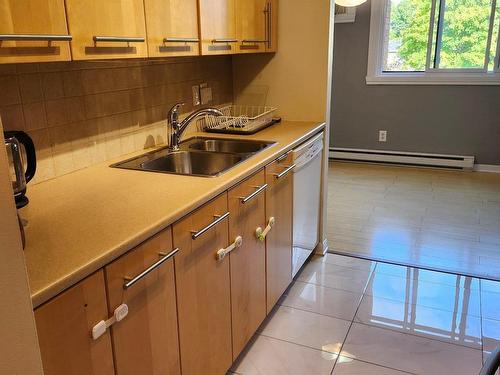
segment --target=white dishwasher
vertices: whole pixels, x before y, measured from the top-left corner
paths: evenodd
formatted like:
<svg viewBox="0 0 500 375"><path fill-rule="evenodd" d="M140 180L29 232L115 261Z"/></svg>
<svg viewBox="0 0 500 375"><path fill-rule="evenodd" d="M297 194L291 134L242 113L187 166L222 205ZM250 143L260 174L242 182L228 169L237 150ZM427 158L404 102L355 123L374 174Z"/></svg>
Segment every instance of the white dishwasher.
<svg viewBox="0 0 500 375"><path fill-rule="evenodd" d="M292 277L296 274L310 255L319 242L319 222L321 187L322 155L323 145L323 133L319 135L301 145L293 151L293 165L295 163L293 183L293 238L292 261Z"/></svg>

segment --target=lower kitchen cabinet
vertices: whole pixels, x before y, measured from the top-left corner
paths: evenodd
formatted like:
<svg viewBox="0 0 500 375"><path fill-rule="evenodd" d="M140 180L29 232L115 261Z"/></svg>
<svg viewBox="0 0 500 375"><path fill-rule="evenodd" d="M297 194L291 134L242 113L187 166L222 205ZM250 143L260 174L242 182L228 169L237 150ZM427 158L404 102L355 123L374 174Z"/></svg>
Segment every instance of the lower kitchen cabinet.
<svg viewBox="0 0 500 375"><path fill-rule="evenodd" d="M96 340L92 339L90 332L95 324L102 320L106 320L108 316L103 270L95 273L36 309L34 312L44 372L45 375L114 375L112 348L109 332L106 332Z"/></svg>
<svg viewBox="0 0 500 375"><path fill-rule="evenodd" d="M35 316L45 375L124 375L147 374L218 375L225 374L292 281L293 160L292 153L280 157L258 172L239 183L90 276L36 309ZM113 313L125 305L127 313L122 317ZM96 329L103 325L108 327L96 334Z"/></svg>
<svg viewBox="0 0 500 375"><path fill-rule="evenodd" d="M229 235L230 241L242 236L242 245L230 253L231 288L232 330L233 356L235 360L266 316L266 298L265 243L259 240L256 235L256 229L265 227L265 175L263 170L228 191L228 202L230 214L229 221Z"/></svg>
<svg viewBox="0 0 500 375"><path fill-rule="evenodd" d="M176 253L172 246L172 235L169 227L110 264L105 269L108 294L108 303L111 315L116 308L125 303L128 307L128 315L122 320L113 324L111 330L113 344L116 374L121 375L145 374L152 375L167 374L171 375L180 374L180 366L174 269L173 259Z"/></svg>
<svg viewBox="0 0 500 375"><path fill-rule="evenodd" d="M267 311L270 312L280 297L290 284L292 280L292 245L293 193L293 175L292 154L290 153L279 158L265 168L267 188L266 191L266 214L267 226L274 218L274 222L266 237L266 263L267 285Z"/></svg>
<svg viewBox="0 0 500 375"><path fill-rule="evenodd" d="M177 294L181 365L183 375L218 375L225 374L232 363L231 330L231 307L229 257L217 260L217 251L228 246L228 218L227 194L224 193L187 216L173 225L174 246L181 249L175 258L175 267Z"/></svg>

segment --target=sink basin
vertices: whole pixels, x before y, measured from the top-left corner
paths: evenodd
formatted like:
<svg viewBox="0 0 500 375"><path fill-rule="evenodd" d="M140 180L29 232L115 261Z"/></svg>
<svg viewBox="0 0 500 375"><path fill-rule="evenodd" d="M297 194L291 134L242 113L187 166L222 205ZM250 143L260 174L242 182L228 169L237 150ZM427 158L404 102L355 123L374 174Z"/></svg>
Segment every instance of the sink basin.
<svg viewBox="0 0 500 375"><path fill-rule="evenodd" d="M195 137L180 144L181 151L172 152L165 148L154 151L111 165L111 167L155 172L195 176L212 177L219 175L275 143L263 141Z"/></svg>
<svg viewBox="0 0 500 375"><path fill-rule="evenodd" d="M194 138L194 139L187 141L190 149L214 152L226 153L251 154L258 152L270 146L273 143L262 141L240 140L207 138Z"/></svg>
<svg viewBox="0 0 500 375"><path fill-rule="evenodd" d="M180 174L206 176L215 176L237 164L244 159L242 156L230 154L216 153L208 153L188 151L173 152L154 160L144 162L140 164L140 168L144 170Z"/></svg>
<svg viewBox="0 0 500 375"><path fill-rule="evenodd" d="M214 153L195 151L187 151L183 150L174 152L169 152L166 148L158 151L153 152L112 165L112 167L166 173L199 176L216 176L243 161L246 157L236 154L218 153Z"/></svg>

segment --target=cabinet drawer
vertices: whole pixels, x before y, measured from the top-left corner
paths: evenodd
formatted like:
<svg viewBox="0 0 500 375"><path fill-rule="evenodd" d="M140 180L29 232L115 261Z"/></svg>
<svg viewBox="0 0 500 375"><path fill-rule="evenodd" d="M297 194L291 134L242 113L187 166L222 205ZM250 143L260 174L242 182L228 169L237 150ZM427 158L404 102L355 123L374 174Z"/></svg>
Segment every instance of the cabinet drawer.
<svg viewBox="0 0 500 375"><path fill-rule="evenodd" d="M186 375L211 374L218 375L226 373L232 363L230 287L229 257L217 260L217 251L228 246L227 194L224 193L173 225L174 247L181 248L175 259L175 268L178 308L182 374Z"/></svg>
<svg viewBox="0 0 500 375"><path fill-rule="evenodd" d="M38 308L34 312L44 371L45 375L114 375L112 348L109 332L106 332L95 341L91 336L92 327L100 321L108 318L103 271L99 271L87 278Z"/></svg>
<svg viewBox="0 0 500 375"><path fill-rule="evenodd" d="M229 190L228 199L230 213L229 222L230 241L241 235L243 241L241 246L230 253L232 326L233 344L233 356L235 360L255 332L266 316L266 302L265 243L257 239L256 228L265 228L265 175L263 170Z"/></svg>
<svg viewBox="0 0 500 375"><path fill-rule="evenodd" d="M115 367L118 374L180 374L180 364L177 325L177 317L173 258L176 254L172 247L171 227L156 235L109 265L105 268L108 293L108 302L111 312L122 304L127 304L129 312L124 319L114 324L111 328L115 359Z"/></svg>

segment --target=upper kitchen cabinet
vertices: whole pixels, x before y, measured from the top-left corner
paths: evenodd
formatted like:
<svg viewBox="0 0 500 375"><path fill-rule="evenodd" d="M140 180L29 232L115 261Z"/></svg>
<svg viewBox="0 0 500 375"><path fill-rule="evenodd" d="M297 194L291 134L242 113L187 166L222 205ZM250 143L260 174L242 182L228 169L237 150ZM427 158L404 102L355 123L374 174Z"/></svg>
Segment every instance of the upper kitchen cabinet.
<svg viewBox="0 0 500 375"><path fill-rule="evenodd" d="M199 55L199 49L198 8L197 0L144 0L145 5L146 23L148 34L148 49L150 57L177 56Z"/></svg>
<svg viewBox="0 0 500 375"><path fill-rule="evenodd" d="M242 53L251 53L266 52L269 44L270 20L269 2L266 0L236 0L236 26L238 43L237 52Z"/></svg>
<svg viewBox="0 0 500 375"><path fill-rule="evenodd" d="M83 1L79 0L66 0L66 6L69 28L73 37L72 48L73 60L80 60L130 58L147 57L146 31L143 0L108 0L104 1L94 0Z"/></svg>
<svg viewBox="0 0 500 375"><path fill-rule="evenodd" d="M209 55L232 54L236 53L237 38L236 31L236 0L199 0L201 40L202 55Z"/></svg>
<svg viewBox="0 0 500 375"><path fill-rule="evenodd" d="M71 59L69 47L70 36L68 34L64 4L64 0L0 0L0 63L44 62L51 61L67 61Z"/></svg>

